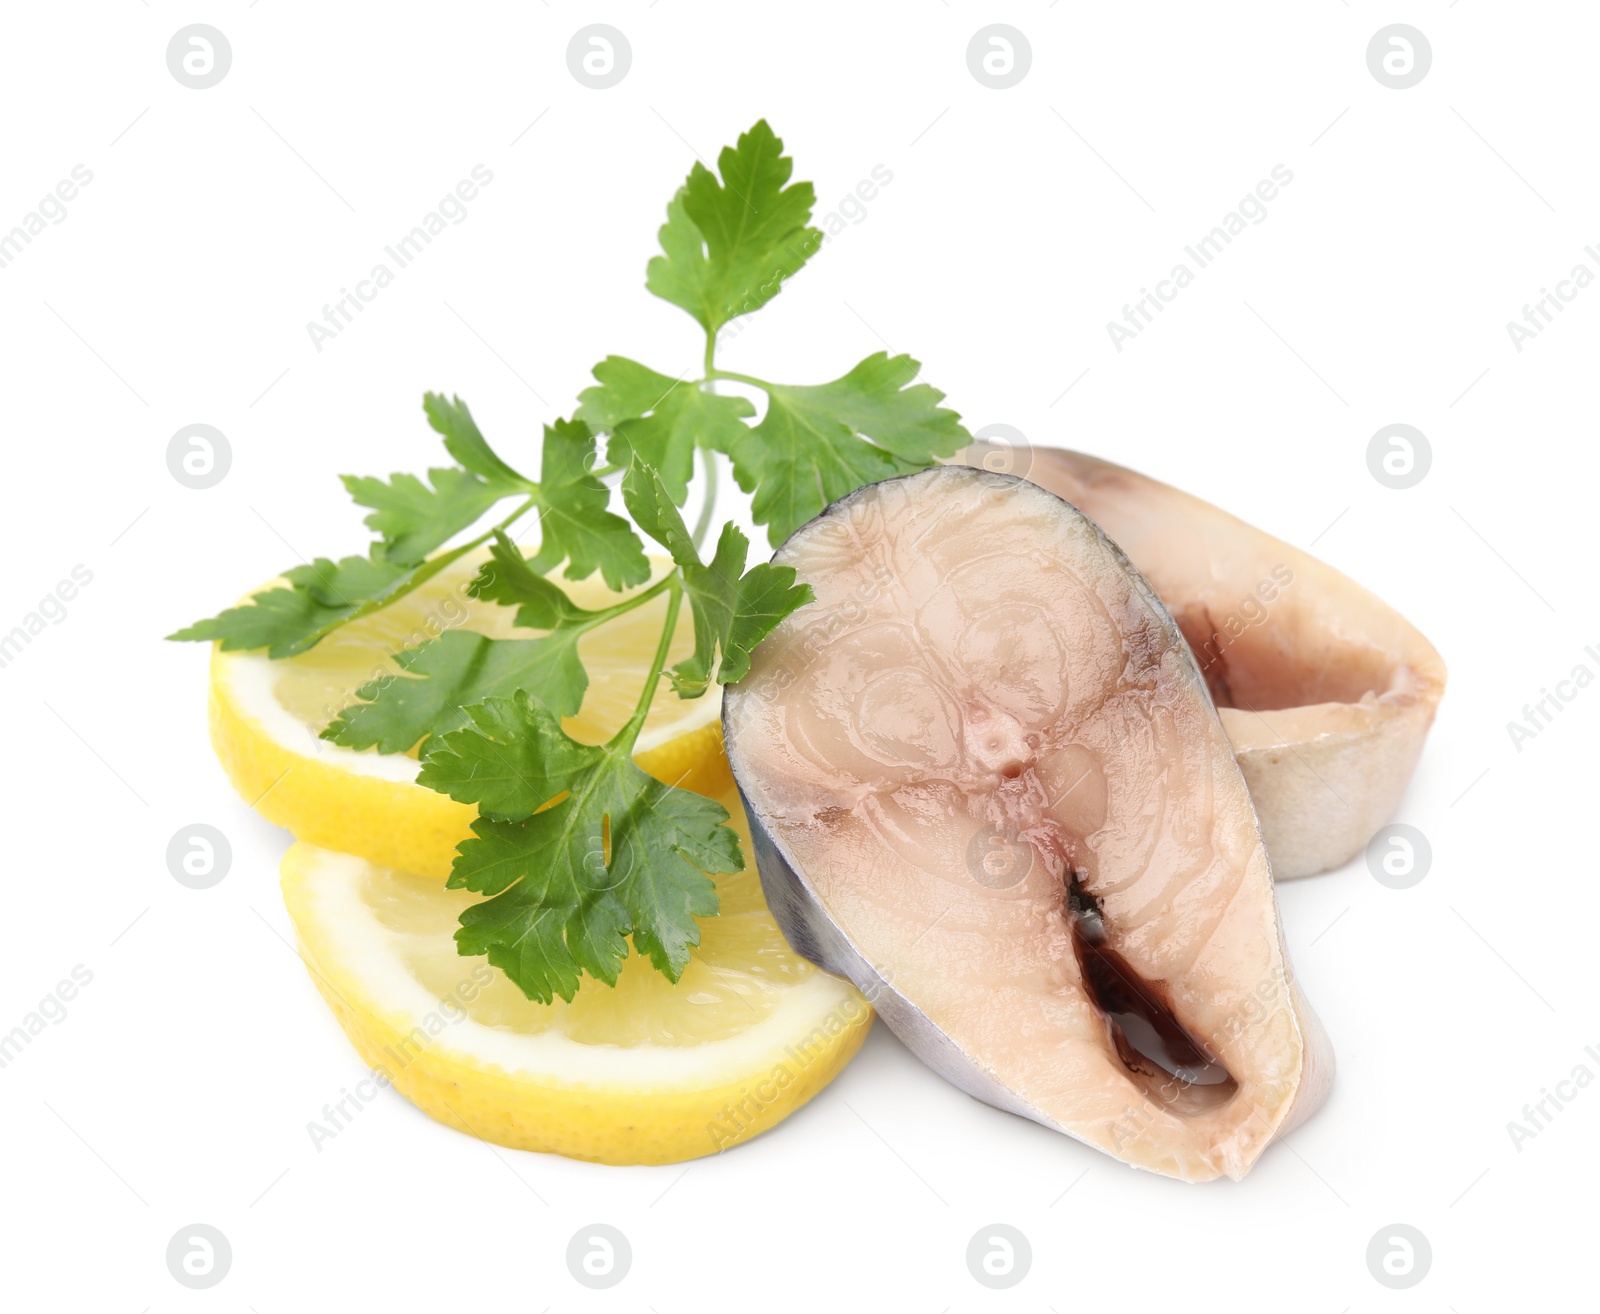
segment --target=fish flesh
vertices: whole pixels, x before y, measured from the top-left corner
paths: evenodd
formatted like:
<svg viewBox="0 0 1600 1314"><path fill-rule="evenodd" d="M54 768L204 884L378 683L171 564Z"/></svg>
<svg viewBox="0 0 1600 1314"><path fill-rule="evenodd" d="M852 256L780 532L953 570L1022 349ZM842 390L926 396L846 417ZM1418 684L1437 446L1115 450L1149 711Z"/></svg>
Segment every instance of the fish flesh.
<svg viewBox="0 0 1600 1314"><path fill-rule="evenodd" d="M1268 859L1244 781L1188 643L1152 589L1094 521L1052 493L1021 479L950 465L864 487L829 507L775 553L816 593L757 649L748 676L724 691L727 753L749 817L765 897L793 948L854 982L908 1048L975 1098L1066 1133L1132 1165L1190 1181L1245 1174L1271 1140L1305 1119L1324 1099L1334 1074L1331 1046L1296 982L1282 941Z"/></svg>
<svg viewBox="0 0 1600 1314"><path fill-rule="evenodd" d="M1078 452L1033 448L1025 477L1077 506L1117 542L1161 597L1194 651L1251 792L1275 874L1281 880L1340 867L1365 848L1372 835L1394 815L1411 777L1444 690L1447 668L1432 644L1399 613L1336 569L1200 499L1133 471Z"/></svg>

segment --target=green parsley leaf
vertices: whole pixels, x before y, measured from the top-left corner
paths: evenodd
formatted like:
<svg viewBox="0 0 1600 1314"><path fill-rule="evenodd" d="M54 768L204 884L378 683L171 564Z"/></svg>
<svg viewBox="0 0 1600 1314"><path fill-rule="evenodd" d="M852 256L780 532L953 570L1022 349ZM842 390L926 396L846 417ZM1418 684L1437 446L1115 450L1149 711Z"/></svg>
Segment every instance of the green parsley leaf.
<svg viewBox="0 0 1600 1314"><path fill-rule="evenodd" d="M642 529L668 549L682 573L685 589L693 609L696 644L694 653L672 669L673 688L683 699L704 695L715 667L717 683L732 683L748 672L751 651L783 618L815 597L809 585L797 584L794 568L764 563L745 573L749 541L732 521L725 525L710 565L702 563L681 518L656 471L636 460L623 478L624 503Z"/></svg>
<svg viewBox="0 0 1600 1314"><path fill-rule="evenodd" d="M679 189L667 206L667 222L658 230L658 239L664 255L652 257L647 266L646 288L657 296L686 310L710 332L716 332L710 325L715 297L711 289L712 273L707 257L704 236L687 213L685 187Z"/></svg>
<svg viewBox="0 0 1600 1314"><path fill-rule="evenodd" d="M748 540L733 522L725 524L711 564L684 567L685 586L694 611L696 646L694 654L672 668L672 684L679 697L697 697L705 691L711 678L713 652L721 651L715 675L717 684L735 683L748 673L752 650L790 613L815 599L809 584L795 584L795 569L764 562L741 574L748 554Z"/></svg>
<svg viewBox="0 0 1600 1314"><path fill-rule="evenodd" d="M909 357L875 353L838 380L812 388L775 384L715 369L716 334L729 321L763 307L820 247L811 183L792 182L793 164L764 119L719 154L716 173L698 163L671 201L647 275L648 290L686 310L706 330L705 380L684 382L617 355L601 360L573 418L545 427L540 479L533 483L494 452L461 399L429 392L423 410L456 464L416 475L344 480L379 539L367 556L317 561L288 571L285 583L172 636L292 657L342 625L377 611L485 543L491 546L467 591L482 602L514 608L516 624L535 634L503 639L457 629L395 655L398 670L369 682L323 734L340 744L397 753L421 746L420 783L480 807L472 838L461 844L449 884L488 896L463 914L457 947L505 969L531 999L572 998L585 974L613 983L631 950L677 981L717 900L709 874L741 869L740 847L720 805L652 779L629 756L665 664L669 636L686 596L694 618L695 651L668 673L684 698L742 678L760 641L812 595L788 567L748 563L749 542L735 524L725 524L710 562L703 561L682 519L697 448L727 453L740 487L754 494L754 514L778 539L863 484L923 468L971 441L936 389L914 382L920 367ZM668 614L632 719L605 745L582 745L561 731L561 718L582 706L588 681L576 647L583 634L664 592ZM641 530L668 550L675 569L610 606L585 610L545 575L560 567L574 581L599 573L617 594L649 582L653 570L638 532L609 508L610 491L597 475L597 433L606 435L609 468L626 468L622 498ZM526 500L494 530L447 549L504 496ZM532 508L543 527L538 551L527 557L503 530ZM716 379L734 379L765 391L768 409L758 426L749 400L713 392Z"/></svg>
<svg viewBox="0 0 1600 1314"><path fill-rule="evenodd" d="M323 737L353 748L375 747L384 752L405 752L425 738L467 724L465 707L524 688L559 715L573 715L580 709L589 680L576 646L585 632L645 600L638 593L601 611L579 607L557 586L534 571L507 534L497 528L490 546L490 557L467 587L471 597L517 607L516 625L550 631L542 637L498 639L467 631L454 631L393 655L405 675L387 674L360 688L353 702L323 732Z"/></svg>
<svg viewBox="0 0 1600 1314"><path fill-rule="evenodd" d="M651 292L687 310L711 335L732 318L757 310L779 292L782 282L797 272L821 245L823 233L808 226L816 196L810 182L788 185L794 164L765 120L760 120L731 147L722 149L717 162L722 182L699 162L668 209L668 221L659 236L664 254L649 261L646 285Z"/></svg>
<svg viewBox="0 0 1600 1314"><path fill-rule="evenodd" d="M371 557L349 556L336 562L322 557L284 573L291 586L274 588L255 594L250 601L166 636L175 641L220 641L224 651L267 648L270 658L292 657L310 648L329 632L354 617L375 611L409 583L416 570L391 563L376 546Z"/></svg>
<svg viewBox="0 0 1600 1314"><path fill-rule="evenodd" d="M613 985L628 953L626 938L671 980L678 981L701 934L694 918L714 915L719 908L715 887L706 874L742 870L743 861L725 809L710 799L663 784L635 765L622 744L586 745L569 738L550 709L522 692L469 708L470 726L432 740L424 754L418 782L480 808L473 838L461 843L448 885L494 896L464 912L456 939L462 955L484 954L533 1000L572 999L583 971Z"/></svg>
<svg viewBox="0 0 1600 1314"><path fill-rule="evenodd" d="M800 526L816 516L828 504L866 484L886 479L898 472L893 458L885 451L859 441L851 427L800 408L773 394L763 420L733 453L734 473L741 488L754 494L751 513L756 522L767 524L772 541L779 544Z"/></svg>
<svg viewBox="0 0 1600 1314"><path fill-rule="evenodd" d="M534 491L534 485L504 462L488 446L465 404L430 392L424 396L424 409L431 426L443 437L447 451L465 468L445 467L429 470L432 487L410 474L395 474L387 481L373 477L342 476L347 489L357 503L374 509L364 522L383 539L386 558L399 565L416 565L454 536L472 525L497 502L509 495Z"/></svg>
<svg viewBox="0 0 1600 1314"><path fill-rule="evenodd" d="M716 632L722 657L715 677L719 684L735 683L749 673L752 651L786 616L816 599L810 584L796 583L795 568L768 563L760 563L738 578L731 602L723 604L731 611L731 620ZM724 527L713 562L692 580L686 578L691 598L696 600L715 585L725 589L743 563L749 546L745 535L731 522ZM701 660L700 603L696 601L697 654L674 669L674 684L684 683L705 667Z"/></svg>
<svg viewBox="0 0 1600 1314"><path fill-rule="evenodd" d="M443 438L446 449L460 465L492 481L525 486L529 481L509 466L492 450L475 423L467 406L459 398L447 399L441 394L425 393L424 409L430 424Z"/></svg>
<svg viewBox="0 0 1600 1314"><path fill-rule="evenodd" d="M939 406L945 394L927 383L911 383L921 371L920 363L905 353L891 357L887 352L874 352L841 378L817 387L785 387L777 389L790 410L804 410L847 425L896 457L904 474L931 466L935 458L953 455L973 441L955 411Z"/></svg>
<svg viewBox="0 0 1600 1314"><path fill-rule="evenodd" d="M624 475L622 485L624 504L637 525L650 537L667 549L674 562L680 566L699 564L699 558L691 537L658 472L646 462L635 457Z"/></svg>
<svg viewBox="0 0 1600 1314"><path fill-rule="evenodd" d="M530 569L544 574L565 559L567 577L579 581L599 570L613 592L646 582L651 570L639 538L625 519L606 510L610 493L593 472L597 449L594 434L582 420L560 420L545 427L539 495L542 538L539 551L529 561Z"/></svg>
<svg viewBox="0 0 1600 1314"><path fill-rule="evenodd" d="M471 526L499 501L513 493L531 491L532 485L487 479L477 473L457 467L441 467L428 471L432 486L409 473L395 473L388 481L375 477L342 476L346 488L359 505L375 508L364 522L383 538L386 557L399 565L415 565L455 535Z"/></svg>
<svg viewBox="0 0 1600 1314"><path fill-rule="evenodd" d="M622 356L609 356L592 369L599 384L580 393L577 415L597 430L611 434L607 460L616 465L626 465L634 453L657 468L676 505L686 501L696 445L726 451L748 431L742 420L756 413L748 398L711 394L695 383L674 379Z"/></svg>
<svg viewBox="0 0 1600 1314"><path fill-rule="evenodd" d="M921 368L910 356L877 352L861 361L845 376L819 386L768 385L768 413L733 448L735 475L742 489L755 493L752 512L757 522L767 524L774 540L781 541L830 503L866 484L927 467L936 457L952 455L972 440L954 411L938 406L944 394L927 384L908 385Z"/></svg>
<svg viewBox="0 0 1600 1314"><path fill-rule="evenodd" d="M386 674L360 687L354 702L323 730L321 737L354 749L376 748L383 753L407 752L426 738L467 725L471 707L492 697L507 697L519 690L529 690L557 715L573 715L579 710L589 679L575 647L585 627L568 624L538 639L494 639L472 631L452 630L392 657L406 674Z"/></svg>
<svg viewBox="0 0 1600 1314"><path fill-rule="evenodd" d="M432 427L443 436L447 450L467 468L447 467L431 471L432 487L406 473L388 480L347 476L343 480L358 504L374 508L366 523L382 536L365 557L352 556L336 561L322 558L284 572L291 587L263 590L246 603L168 635L173 640L220 640L225 650L265 648L275 660L304 652L341 625L373 613L434 575L483 540L428 558L428 554L479 519L494 504L510 494L535 492L534 486L492 452L463 402L425 393L424 408Z"/></svg>
<svg viewBox="0 0 1600 1314"><path fill-rule="evenodd" d="M469 595L478 599L518 608L514 622L517 626L536 629L553 629L590 618L593 614L580 607L560 588L533 570L518 548L504 532L497 529L490 547L491 560L483 564L468 586Z"/></svg>

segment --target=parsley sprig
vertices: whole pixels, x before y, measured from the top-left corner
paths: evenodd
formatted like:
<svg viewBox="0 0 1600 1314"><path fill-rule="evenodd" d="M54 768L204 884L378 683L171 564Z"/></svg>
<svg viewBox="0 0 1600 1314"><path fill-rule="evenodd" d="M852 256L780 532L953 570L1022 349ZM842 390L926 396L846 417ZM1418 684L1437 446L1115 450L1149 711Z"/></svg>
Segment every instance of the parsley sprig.
<svg viewBox="0 0 1600 1314"><path fill-rule="evenodd" d="M537 481L521 474L492 449L461 400L427 393L423 410L455 463L415 474L343 479L377 537L364 556L314 560L284 572L285 583L168 637L293 658L342 626L386 607L469 553L488 551L468 589L480 601L514 609L515 638L455 629L392 655L403 673L369 682L321 733L348 748L420 753L419 783L479 808L471 837L459 846L448 884L487 896L462 914L457 948L503 969L531 1000L571 999L585 974L613 985L631 948L676 982L718 901L712 876L743 869L744 855L719 803L653 778L633 763L633 750L662 678L684 699L741 679L759 642L812 595L790 567L748 563L749 540L728 521L707 560L700 555L714 520L719 452L772 540L779 542L833 501L870 482L921 469L965 446L971 438L911 357L877 351L828 384L784 385L717 366L718 332L772 300L824 242L810 222L815 197L763 119L719 155L716 173L697 162L668 209L645 286L692 316L705 334L701 378L664 373L620 355L601 359L572 416L545 426ZM580 743L561 727L582 705L588 681L577 647L581 636L664 594L664 626L632 717L605 744ZM548 576L559 568L572 581L598 574L619 599L605 608L581 608ZM667 669L668 647L686 601L694 617L694 653ZM706 490L692 531L680 515L694 480L697 453ZM528 556L509 533L530 512L538 518L539 546ZM639 530L665 550L671 567L655 579ZM725 380L763 394L762 415L748 397L716 391ZM630 521L609 509L614 475ZM457 543L493 512L504 513L488 529Z"/></svg>

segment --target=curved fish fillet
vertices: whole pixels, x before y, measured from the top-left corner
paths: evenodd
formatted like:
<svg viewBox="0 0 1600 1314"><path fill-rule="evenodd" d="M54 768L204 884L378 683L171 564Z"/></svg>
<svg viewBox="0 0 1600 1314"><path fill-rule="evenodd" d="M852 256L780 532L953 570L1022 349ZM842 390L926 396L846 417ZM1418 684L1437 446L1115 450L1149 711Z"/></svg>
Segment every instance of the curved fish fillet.
<svg viewBox="0 0 1600 1314"><path fill-rule="evenodd" d="M1436 649L1405 618L1337 570L1189 494L1103 460L1064 450L1035 449L1027 478L1084 510L1124 550L1164 601L1196 654L1251 792L1277 877L1308 875L1340 866L1361 851L1375 832L1392 816L1409 781L1444 690L1447 670Z"/></svg>

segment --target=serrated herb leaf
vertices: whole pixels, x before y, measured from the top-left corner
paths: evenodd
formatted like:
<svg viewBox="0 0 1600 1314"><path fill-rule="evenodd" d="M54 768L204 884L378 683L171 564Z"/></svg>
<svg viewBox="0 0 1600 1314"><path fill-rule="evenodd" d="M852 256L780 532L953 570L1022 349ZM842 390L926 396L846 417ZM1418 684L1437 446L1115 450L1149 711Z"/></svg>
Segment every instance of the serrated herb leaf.
<svg viewBox="0 0 1600 1314"><path fill-rule="evenodd" d="M575 604L564 591L531 568L524 556L504 531L496 530L490 546L490 561L484 563L468 586L468 594L476 599L518 608L514 622L517 626L536 629L549 629L590 619L593 614Z"/></svg>
<svg viewBox="0 0 1600 1314"><path fill-rule="evenodd" d="M540 482L531 482L494 453L461 399L427 393L423 409L457 465L384 479L347 477L346 484L381 539L367 556L318 561L288 572L287 584L170 636L293 656L341 625L375 612L487 541L490 555L468 587L478 601L516 608L516 623L540 634L503 640L457 629L395 656L401 671L370 683L324 733L341 744L396 753L422 745L421 783L481 808L473 838L460 845L450 884L489 896L463 914L457 946L503 967L532 999L572 998L584 974L614 983L631 946L677 981L700 934L695 921L718 908L709 873L737 870L744 863L721 806L650 778L629 757L660 679L683 597L694 611L695 651L669 673L683 698L743 677L758 642L812 595L790 568L748 563L749 542L734 524L725 525L710 562L703 561L678 509L686 500L697 447L729 454L740 486L754 494L754 516L780 538L863 484L922 468L971 441L936 389L913 382L920 367L908 357L875 353L836 381L813 388L776 384L715 369L716 334L728 321L764 306L820 246L811 184L791 182L792 164L764 119L719 154L717 174L698 163L670 204L646 286L690 313L707 331L704 380L673 379L619 355L604 358L574 417L545 428ZM606 745L582 745L561 732L560 717L580 707L588 680L576 650L581 634L665 592L669 607L633 716ZM645 584L653 573L638 533L608 508L609 490L596 474L597 433L606 434L608 465L627 469L622 496L641 529L669 551L675 567L650 586L597 611L580 607L546 574L560 568L574 581L599 573L614 592ZM502 498L517 493L527 500L493 532L440 552ZM535 507L543 530L538 550L528 558L502 530ZM767 414L752 430L750 402L707 390L730 378L766 392Z"/></svg>
<svg viewBox="0 0 1600 1314"><path fill-rule="evenodd" d="M676 565L699 564L699 558L691 537L658 472L646 462L635 458L624 475L622 485L624 503L635 522L646 534L667 549Z"/></svg>
<svg viewBox="0 0 1600 1314"><path fill-rule="evenodd" d="M762 562L741 575L748 551L748 539L731 521L724 528L711 564L684 567L685 586L694 611L696 646L694 654L672 668L672 683L681 697L694 697L704 692L711 679L713 652L721 652L714 679L720 684L734 683L748 673L752 651L786 616L815 598L809 584L797 584L794 568Z"/></svg>
<svg viewBox="0 0 1600 1314"><path fill-rule="evenodd" d="M481 809L472 838L460 844L449 885L495 896L463 913L456 943L463 954L484 954L534 1000L572 999L583 971L613 985L628 951L626 936L671 980L678 980L700 935L695 918L715 915L719 902L707 874L742 870L743 861L724 809L713 801L655 780L632 762L626 745L583 745L564 734L555 715L525 693L470 708L470 726L436 738L425 751L419 782Z"/></svg>
<svg viewBox="0 0 1600 1314"><path fill-rule="evenodd" d="M720 684L735 683L748 673L754 648L788 615L815 599L811 585L797 582L795 568L762 562L738 578L729 625L717 635L721 658L715 680ZM735 557L742 562L749 546L744 534L730 522L724 529L715 559L696 580L688 583L691 599L710 587L713 579L722 587L732 575L731 563ZM674 670L674 682L689 678L687 661Z"/></svg>
<svg viewBox="0 0 1600 1314"><path fill-rule="evenodd" d="M865 484L927 467L938 457L952 455L972 440L954 411L938 406L944 394L927 384L909 385L921 368L910 356L880 352L867 357L843 377L819 386L766 385L769 401L767 414L733 449L735 476L743 489L754 492L753 516L767 525L774 540L781 541L832 502Z"/></svg>
<svg viewBox="0 0 1600 1314"><path fill-rule="evenodd" d="M756 412L747 398L708 393L696 382L668 377L625 357L609 356L592 369L598 384L580 393L578 416L597 430L611 435L607 458L614 465L626 465L634 454L655 467L678 506L686 500L696 445L726 451L748 431L743 420Z"/></svg>
<svg viewBox="0 0 1600 1314"><path fill-rule="evenodd" d="M751 651L785 616L814 598L809 585L796 585L794 568L764 563L744 573L750 543L732 521L725 525L710 565L702 563L680 516L656 471L636 459L623 479L624 500L631 514L643 530L667 549L680 569L693 611L696 645L694 653L672 669L673 688L683 699L701 696L709 686L714 667L718 684L734 683L748 671Z"/></svg>
<svg viewBox="0 0 1600 1314"><path fill-rule="evenodd" d="M408 473L396 473L386 480L374 477L342 476L345 486L357 504L374 509L364 522L382 538L385 558L399 565L416 565L458 533L470 527L497 502L510 495L533 491L533 485L499 458L488 445L464 403L431 393L424 395L424 409L431 426L444 438L445 447L461 466L435 468L428 472L431 485Z"/></svg>
<svg viewBox="0 0 1600 1314"><path fill-rule="evenodd" d="M388 674L360 687L353 703L322 731L322 737L354 749L376 748L385 753L407 752L424 739L467 725L469 708L491 697L507 697L519 690L528 690L557 715L574 715L580 708L589 678L575 648L584 626L567 624L538 639L496 639L466 630L455 630L393 655L405 674Z"/></svg>
<svg viewBox="0 0 1600 1314"><path fill-rule="evenodd" d="M664 254L652 257L647 266L646 286L649 291L687 311L711 334L716 295L712 289L713 273L707 256L704 236L687 212L686 188L680 188L668 205L666 223L658 230L658 239Z"/></svg>
<svg viewBox="0 0 1600 1314"><path fill-rule="evenodd" d="M580 420L560 420L545 428L539 492L541 545L528 567L544 574L566 559L566 577L580 581L599 570L608 586L616 592L647 581L651 569L638 537L626 520L606 510L610 490L593 474L597 443L588 425Z"/></svg>
<svg viewBox="0 0 1600 1314"><path fill-rule="evenodd" d="M768 526L770 538L778 544L833 501L866 484L897 474L896 462L887 452L859 440L851 426L795 405L773 393L763 420L733 453L734 474L742 489L753 493L752 518Z"/></svg>
<svg viewBox="0 0 1600 1314"><path fill-rule="evenodd" d="M467 405L458 398L446 399L442 394L426 393L424 397L424 409L430 424L442 437L447 450L461 466L489 480L525 486L530 482L508 465L492 450L473 419Z"/></svg>
<svg viewBox="0 0 1600 1314"><path fill-rule="evenodd" d="M972 441L957 412L939 405L945 394L927 383L912 383L921 371L921 364L909 355L878 352L863 359L842 378L816 387L776 387L788 409L829 417L851 428L895 456L905 474L928 467L936 458L953 455Z"/></svg>
<svg viewBox="0 0 1600 1314"><path fill-rule="evenodd" d="M408 584L415 570L388 562L377 548L371 557L350 556L335 562L324 557L284 572L291 586L270 589L254 595L250 601L172 633L168 639L184 641L219 640L224 651L266 648L270 658L286 658L307 650L333 629L358 615L365 615L385 604L398 589Z"/></svg>
<svg viewBox="0 0 1600 1314"><path fill-rule="evenodd" d="M509 495L529 490L530 485L488 479L472 471L458 467L442 467L429 470L429 483L407 473L396 473L387 480L375 477L342 476L344 484L357 504L374 509L364 522L382 538L387 559L401 565L416 565L455 535L475 524L490 508Z"/></svg>
<svg viewBox="0 0 1600 1314"><path fill-rule="evenodd" d="M647 272L647 289L691 313L711 335L729 320L762 307L820 246L824 235L808 225L816 196L810 182L789 184L794 162L782 153L783 145L763 118L718 156L719 179L698 162L668 210L668 221L659 234L664 254L651 259Z"/></svg>
<svg viewBox="0 0 1600 1314"><path fill-rule="evenodd" d="M558 715L574 715L580 709L589 680L576 647L583 633L641 604L667 586L665 581L598 611L579 607L557 586L535 572L503 530L495 530L489 558L468 586L469 595L517 608L516 625L549 631L540 638L490 638L474 632L452 631L393 656L406 674L388 674L360 688L353 703L323 731L323 737L356 749L374 747L384 752L405 752L427 737L466 725L466 708L483 700L526 689Z"/></svg>
<svg viewBox="0 0 1600 1314"><path fill-rule="evenodd" d="M748 540L734 523L725 524L710 566L694 563L683 568L685 587L693 612L695 635L695 649L692 655L673 666L671 676L674 691L683 699L703 696L710 684L718 648L724 651L723 667L729 666L725 651L739 611L739 585L748 550ZM791 582L795 573L791 568L787 568Z"/></svg>

